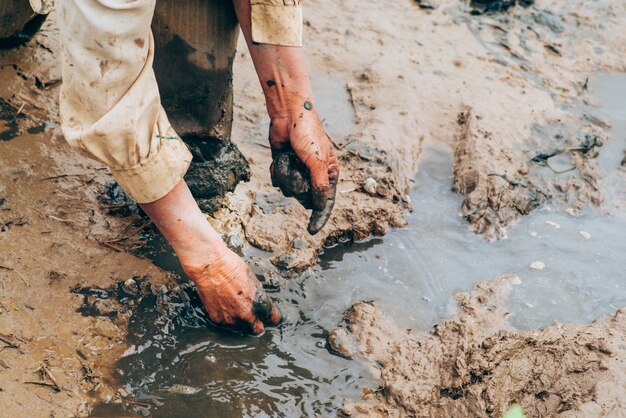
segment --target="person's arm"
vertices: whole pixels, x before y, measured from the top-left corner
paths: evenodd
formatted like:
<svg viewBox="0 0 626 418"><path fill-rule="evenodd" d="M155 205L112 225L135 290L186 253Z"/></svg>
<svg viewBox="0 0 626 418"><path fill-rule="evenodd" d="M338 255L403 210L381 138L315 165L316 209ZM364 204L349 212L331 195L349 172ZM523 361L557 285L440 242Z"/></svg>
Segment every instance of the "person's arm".
<svg viewBox="0 0 626 418"><path fill-rule="evenodd" d="M310 171L312 187L312 206L314 210L313 221L309 226L309 232L315 233L328 221L334 200L339 173L338 161L330 140L323 127L316 109L301 47L257 43L253 37L251 0L233 0L237 15L265 96L268 114L271 120L269 138L273 153L291 148ZM290 28L289 22L282 22L285 26L282 31L286 33L286 43L294 46L297 29ZM287 8L295 6L284 6L276 5L266 13L275 12L280 19L293 13ZM281 35L271 36L272 28L265 28L263 37L281 43ZM282 28L275 28L274 33ZM284 13L285 8L289 13Z"/></svg>

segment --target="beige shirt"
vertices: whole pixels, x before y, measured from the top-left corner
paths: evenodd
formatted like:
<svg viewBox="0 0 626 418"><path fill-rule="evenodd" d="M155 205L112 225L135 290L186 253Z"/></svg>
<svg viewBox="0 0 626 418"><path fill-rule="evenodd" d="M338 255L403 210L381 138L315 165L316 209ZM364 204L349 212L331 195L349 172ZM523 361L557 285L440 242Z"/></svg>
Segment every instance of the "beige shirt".
<svg viewBox="0 0 626 418"><path fill-rule="evenodd" d="M301 0L250 0L251 5L252 37L253 41L257 43L281 45L286 46L302 46L302 29L303 25ZM49 13L54 7L54 0L30 0L30 4L36 13L45 14Z"/></svg>

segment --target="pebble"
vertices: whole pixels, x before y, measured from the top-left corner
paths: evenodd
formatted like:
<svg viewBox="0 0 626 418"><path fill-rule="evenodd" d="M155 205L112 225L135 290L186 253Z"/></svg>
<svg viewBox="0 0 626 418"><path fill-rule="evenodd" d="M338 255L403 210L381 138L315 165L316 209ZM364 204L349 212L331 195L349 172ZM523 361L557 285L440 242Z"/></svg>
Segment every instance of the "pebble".
<svg viewBox="0 0 626 418"><path fill-rule="evenodd" d="M341 328L337 328L330 333L327 339L328 345L331 351L335 354L347 359L351 359L355 355L357 351L352 338L345 329Z"/></svg>
<svg viewBox="0 0 626 418"><path fill-rule="evenodd" d="M530 268L537 270L543 270L545 269L545 265L543 262L539 261L534 261L536 262L531 263Z"/></svg>
<svg viewBox="0 0 626 418"><path fill-rule="evenodd" d="M300 239L296 239L292 242L292 246L294 249L303 250L307 248L306 242L304 240Z"/></svg>
<svg viewBox="0 0 626 418"><path fill-rule="evenodd" d="M591 238L591 234L585 231L579 231L579 233L584 239L588 239Z"/></svg>
<svg viewBox="0 0 626 418"><path fill-rule="evenodd" d="M555 229L559 229L561 227L558 223L551 221L546 221L546 224L555 228Z"/></svg>
<svg viewBox="0 0 626 418"><path fill-rule="evenodd" d="M134 345L132 345L128 347L121 356L121 357L125 357L136 354L137 352L136 346Z"/></svg>
<svg viewBox="0 0 626 418"><path fill-rule="evenodd" d="M437 4L435 1L431 0L416 0L419 5L420 8L425 9L429 9L433 10L437 8Z"/></svg>
<svg viewBox="0 0 626 418"><path fill-rule="evenodd" d="M127 294L131 296L137 296L139 293L139 287L136 281L132 278L130 278L123 282L122 286L121 286L123 291Z"/></svg>
<svg viewBox="0 0 626 418"><path fill-rule="evenodd" d="M535 231L529 231L529 235L532 237L535 237L539 234Z"/></svg>
<svg viewBox="0 0 626 418"><path fill-rule="evenodd" d="M377 195L376 189L377 187L377 181L372 178L367 178L364 183L363 185L363 189L368 193L373 196Z"/></svg>

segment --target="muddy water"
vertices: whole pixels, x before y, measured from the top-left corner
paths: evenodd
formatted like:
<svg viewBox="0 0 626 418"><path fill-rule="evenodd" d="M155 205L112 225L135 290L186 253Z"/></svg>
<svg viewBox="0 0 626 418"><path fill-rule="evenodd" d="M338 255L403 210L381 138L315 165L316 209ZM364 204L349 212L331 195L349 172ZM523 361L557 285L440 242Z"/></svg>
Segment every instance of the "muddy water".
<svg viewBox="0 0 626 418"><path fill-rule="evenodd" d="M442 143L426 142L412 196L415 211L408 216L409 227L385 236L326 249L316 270L307 272L274 294L287 318L283 325L258 338L239 336L217 330L208 324L192 291L146 298L131 320L129 338L132 348L118 364L119 379L139 402L128 408L136 412L158 416L294 416L331 415L345 400L359 398L361 386L377 386L365 365L330 355L324 345L326 334L336 326L344 311L357 300L370 299L378 301L384 311L405 327L426 329L448 316L450 295L469 288L478 281L512 273L520 276L521 282L512 293L510 304L513 325L522 328L540 327L554 322L587 322L626 305L626 287L623 283L626 247L626 214L617 209L608 214L595 209L586 209L580 217L570 216L560 208L546 208L524 219L510 231L508 240L492 243L467 232L465 222L456 215L462 200L451 192L452 152ZM620 113L626 92L626 76L599 75L591 79L590 86L604 105L598 112L612 120L611 139L601 150L600 165L607 175L603 187L624 192L623 177L613 175L621 161L626 143L626 113ZM175 259L161 241L153 241L149 248L161 250L149 252L157 264L179 273ZM114 416L120 413L119 408L101 404L95 414ZM546 267L539 271L529 266L539 261Z"/></svg>

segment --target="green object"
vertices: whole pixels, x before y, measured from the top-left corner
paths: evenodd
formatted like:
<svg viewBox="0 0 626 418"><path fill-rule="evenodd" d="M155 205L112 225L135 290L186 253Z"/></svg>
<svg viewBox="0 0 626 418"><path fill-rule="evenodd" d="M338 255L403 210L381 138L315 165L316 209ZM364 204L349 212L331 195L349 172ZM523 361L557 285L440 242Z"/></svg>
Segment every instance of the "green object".
<svg viewBox="0 0 626 418"><path fill-rule="evenodd" d="M503 416L503 418L526 418L526 416L523 410L520 406L516 405L513 405L507 410Z"/></svg>

